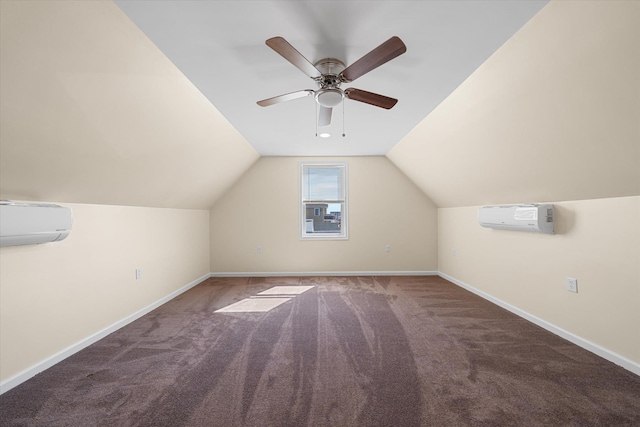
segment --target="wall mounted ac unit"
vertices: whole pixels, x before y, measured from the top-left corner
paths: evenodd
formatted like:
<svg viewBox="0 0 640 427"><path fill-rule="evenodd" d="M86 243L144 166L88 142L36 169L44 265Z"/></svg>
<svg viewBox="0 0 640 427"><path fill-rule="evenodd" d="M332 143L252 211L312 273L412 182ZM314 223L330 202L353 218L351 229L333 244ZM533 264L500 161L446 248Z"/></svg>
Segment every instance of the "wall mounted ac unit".
<svg viewBox="0 0 640 427"><path fill-rule="evenodd" d="M40 204L18 203L7 201L0 201L0 247L20 245L37 244L64 240L69 234L72 227L72 212L70 208L63 207L52 204Z"/></svg>
<svg viewBox="0 0 640 427"><path fill-rule="evenodd" d="M489 228L500 229L537 232L549 234L554 234L554 217L552 204L534 204L530 205L516 205L494 206L486 206L478 209L478 220L481 226Z"/></svg>

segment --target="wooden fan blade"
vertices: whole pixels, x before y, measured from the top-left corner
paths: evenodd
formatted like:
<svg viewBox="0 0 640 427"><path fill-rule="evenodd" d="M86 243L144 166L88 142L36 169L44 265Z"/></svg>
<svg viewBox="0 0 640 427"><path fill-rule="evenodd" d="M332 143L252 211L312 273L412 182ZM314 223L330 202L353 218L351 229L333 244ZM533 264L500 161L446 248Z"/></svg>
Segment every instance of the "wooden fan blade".
<svg viewBox="0 0 640 427"><path fill-rule="evenodd" d="M396 57L406 52L406 46L399 37L395 36L389 39L352 64L342 71L340 75L345 82L351 82L363 75Z"/></svg>
<svg viewBox="0 0 640 427"><path fill-rule="evenodd" d="M399 100L392 98L358 89L353 88L349 88L344 91L346 97L353 100L369 104L375 106L387 109L391 109Z"/></svg>
<svg viewBox="0 0 640 427"><path fill-rule="evenodd" d="M278 96L262 100L257 102L258 105L264 107L284 102L304 97L309 96L314 94L314 90L303 90Z"/></svg>
<svg viewBox="0 0 640 427"><path fill-rule="evenodd" d="M325 106L320 106L318 114L318 127L327 126L331 124L332 111L332 108L324 107Z"/></svg>
<svg viewBox="0 0 640 427"><path fill-rule="evenodd" d="M321 76L322 73L290 44L283 38L278 36L266 40L266 44L288 61L299 69L308 76L314 79Z"/></svg>

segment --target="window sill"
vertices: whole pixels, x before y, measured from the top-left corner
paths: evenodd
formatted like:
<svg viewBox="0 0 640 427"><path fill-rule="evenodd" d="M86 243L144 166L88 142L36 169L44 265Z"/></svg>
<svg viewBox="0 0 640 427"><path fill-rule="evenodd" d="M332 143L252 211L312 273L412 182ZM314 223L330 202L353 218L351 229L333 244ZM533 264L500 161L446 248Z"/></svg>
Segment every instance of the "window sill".
<svg viewBox="0 0 640 427"><path fill-rule="evenodd" d="M311 235L304 235L300 236L300 240L314 241L321 240L347 240L349 239L347 235L339 235L323 234L317 233L319 234Z"/></svg>

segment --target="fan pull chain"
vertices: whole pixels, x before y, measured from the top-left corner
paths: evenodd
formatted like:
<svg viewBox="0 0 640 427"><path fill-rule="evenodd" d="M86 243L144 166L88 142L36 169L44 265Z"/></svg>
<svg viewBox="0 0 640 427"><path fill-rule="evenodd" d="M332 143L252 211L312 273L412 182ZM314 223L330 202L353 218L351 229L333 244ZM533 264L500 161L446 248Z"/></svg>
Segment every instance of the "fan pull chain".
<svg viewBox="0 0 640 427"><path fill-rule="evenodd" d="M318 136L318 103L316 102L314 102L315 106L315 116L314 120L315 122L315 133L316 139Z"/></svg>
<svg viewBox="0 0 640 427"><path fill-rule="evenodd" d="M343 112L342 110L343 120L342 126L343 128L342 137L345 137L345 105L346 103L344 99L342 103L343 107Z"/></svg>

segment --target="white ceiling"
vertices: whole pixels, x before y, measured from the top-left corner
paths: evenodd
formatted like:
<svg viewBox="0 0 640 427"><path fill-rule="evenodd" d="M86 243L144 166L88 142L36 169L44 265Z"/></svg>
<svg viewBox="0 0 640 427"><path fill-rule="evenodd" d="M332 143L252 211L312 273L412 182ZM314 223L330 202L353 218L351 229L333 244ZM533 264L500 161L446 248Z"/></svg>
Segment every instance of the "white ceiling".
<svg viewBox="0 0 640 427"><path fill-rule="evenodd" d="M256 149L262 156L320 156L383 155L404 137L482 63L545 5L547 1L248 1L192 1L116 0L115 2ZM333 137L326 139L316 138L315 102L309 97L267 107L258 107L255 101L304 89L316 89L315 83L265 44L265 39L281 35L312 63L327 57L339 58L348 66L393 35L399 36L407 46L407 52L342 88L353 87L400 99L391 111L350 100L345 101L344 123L340 106L334 109L333 122L328 129Z"/></svg>

